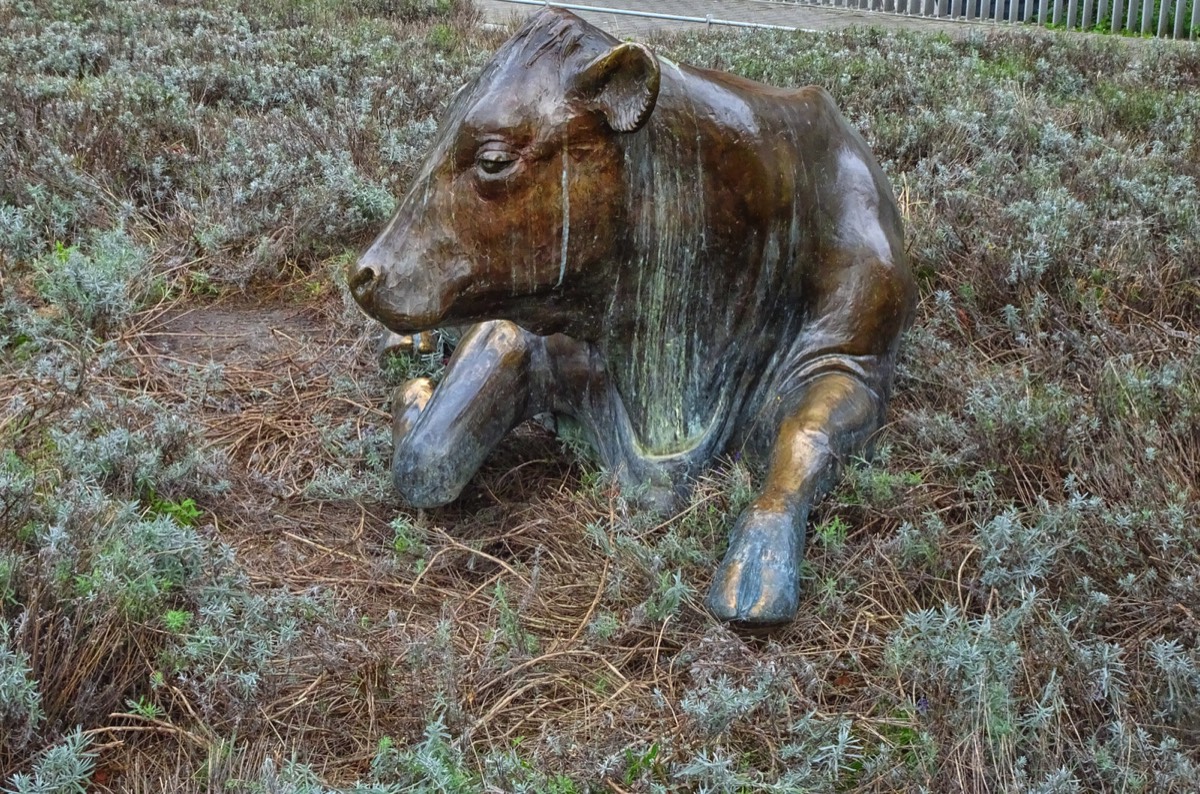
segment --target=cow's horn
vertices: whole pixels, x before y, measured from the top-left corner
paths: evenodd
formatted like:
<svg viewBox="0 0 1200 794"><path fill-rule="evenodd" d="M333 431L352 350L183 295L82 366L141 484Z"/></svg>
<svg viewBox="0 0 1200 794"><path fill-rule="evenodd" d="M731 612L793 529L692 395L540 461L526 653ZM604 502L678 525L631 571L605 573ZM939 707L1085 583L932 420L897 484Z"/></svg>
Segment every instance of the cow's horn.
<svg viewBox="0 0 1200 794"><path fill-rule="evenodd" d="M647 121L656 103L660 85L660 67L657 59L649 49L640 44L628 42L618 45L595 59L583 70L578 83L580 92L597 109L603 113L609 126L618 132L632 132L641 128Z"/></svg>

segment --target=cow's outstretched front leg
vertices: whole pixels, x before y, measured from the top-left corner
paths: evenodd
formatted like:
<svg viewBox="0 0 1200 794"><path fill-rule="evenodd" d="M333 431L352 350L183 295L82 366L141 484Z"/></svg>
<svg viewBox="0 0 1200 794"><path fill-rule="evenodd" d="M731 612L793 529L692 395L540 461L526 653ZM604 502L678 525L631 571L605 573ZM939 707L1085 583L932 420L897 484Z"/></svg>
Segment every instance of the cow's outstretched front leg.
<svg viewBox="0 0 1200 794"><path fill-rule="evenodd" d="M708 606L717 618L749 626L767 626L789 622L797 611L800 591L799 574L803 556L807 519L811 506L829 489L846 457L861 447L882 421L883 401L855 375L835 371L822 374L809 383L795 409L782 418L772 451L770 465L764 489L739 518L733 530L728 551L715 576L708 597Z"/></svg>
<svg viewBox="0 0 1200 794"><path fill-rule="evenodd" d="M541 339L507 321L491 321L474 326L461 341L440 384L435 387L426 379L411 380L397 391L393 407L393 480L401 496L414 507L436 507L455 500L488 454L513 427L539 410L531 375L531 362Z"/></svg>

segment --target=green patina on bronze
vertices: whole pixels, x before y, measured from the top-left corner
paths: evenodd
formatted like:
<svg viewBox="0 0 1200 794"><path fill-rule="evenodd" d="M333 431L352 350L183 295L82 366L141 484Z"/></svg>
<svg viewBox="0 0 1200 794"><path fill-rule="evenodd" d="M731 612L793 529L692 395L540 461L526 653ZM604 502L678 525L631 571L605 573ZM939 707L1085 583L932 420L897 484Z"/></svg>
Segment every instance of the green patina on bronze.
<svg viewBox="0 0 1200 794"><path fill-rule="evenodd" d="M648 500L663 505L683 496L692 478L718 455L740 451L767 467L763 489L732 529L730 548L711 585L708 605L720 618L754 626L786 622L796 614L807 512L831 483L842 460L862 448L882 421L900 335L912 316L915 292L903 251L901 222L889 185L864 143L821 88L779 90L734 76L672 63L638 44L622 43L565 11L549 8L536 14L456 96L429 155L395 217L348 275L354 296L369 314L397 333L473 323L436 390L426 381L411 382L396 395L393 471L398 490L416 506L452 502L502 435L532 414L548 411L575 418L590 436L602 461L627 487L648 488Z"/></svg>

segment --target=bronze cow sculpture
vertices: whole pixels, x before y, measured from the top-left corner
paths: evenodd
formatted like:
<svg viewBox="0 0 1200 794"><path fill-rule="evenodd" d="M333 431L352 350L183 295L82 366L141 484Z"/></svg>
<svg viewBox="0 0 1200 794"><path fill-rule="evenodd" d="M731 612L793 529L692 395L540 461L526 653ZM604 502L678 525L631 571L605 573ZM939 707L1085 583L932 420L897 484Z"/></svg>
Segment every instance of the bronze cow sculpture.
<svg viewBox="0 0 1200 794"><path fill-rule="evenodd" d="M768 469L761 492L738 519L707 599L717 618L753 627L783 623L796 615L807 513L832 483L841 462L863 447L882 422L899 340L913 313L915 290L903 250L901 220L885 175L822 88L778 89L727 74L673 63L637 43L623 43L562 9L546 8L530 19L454 98L432 148L393 219L347 275L353 295L367 313L398 334L477 322L460 343L439 386L417 379L398 391L394 406L394 481L402 496L416 507L453 502L492 448L518 423L541 412L576 418L621 485L669 501L685 493L688 481L720 455L742 451Z"/></svg>

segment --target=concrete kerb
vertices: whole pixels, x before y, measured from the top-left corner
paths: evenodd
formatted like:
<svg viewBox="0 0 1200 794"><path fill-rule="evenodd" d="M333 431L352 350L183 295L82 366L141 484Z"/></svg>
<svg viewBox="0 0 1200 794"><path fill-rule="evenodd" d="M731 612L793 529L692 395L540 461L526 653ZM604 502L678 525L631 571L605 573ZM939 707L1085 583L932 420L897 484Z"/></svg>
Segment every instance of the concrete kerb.
<svg viewBox="0 0 1200 794"><path fill-rule="evenodd" d="M566 7L590 22L618 37L641 36L663 32L750 28L811 32L838 30L850 27L875 27L884 29L941 32L957 37L1013 29L1032 30L1027 26L933 18L763 0L601 0L566 0L549 4ZM534 12L546 3L541 0L474 0L488 23L503 25Z"/></svg>

